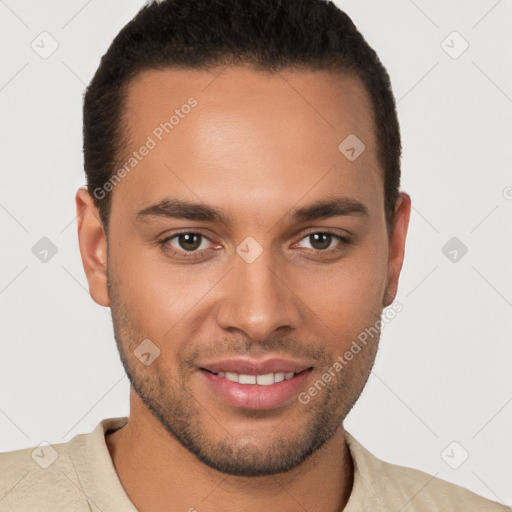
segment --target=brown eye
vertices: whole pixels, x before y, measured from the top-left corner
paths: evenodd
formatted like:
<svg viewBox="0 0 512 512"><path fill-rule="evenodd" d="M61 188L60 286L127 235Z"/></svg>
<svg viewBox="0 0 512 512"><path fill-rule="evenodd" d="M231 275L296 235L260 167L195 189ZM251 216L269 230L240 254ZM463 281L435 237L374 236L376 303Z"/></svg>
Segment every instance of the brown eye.
<svg viewBox="0 0 512 512"><path fill-rule="evenodd" d="M334 233L320 231L318 232L312 232L303 237L299 243L294 245L297 247L301 247L307 249L314 253L327 255L336 252L341 252L351 243L350 239Z"/></svg>
<svg viewBox="0 0 512 512"><path fill-rule="evenodd" d="M323 250L328 249L332 241L332 235L327 233L317 233L309 235L310 242L313 248L317 250Z"/></svg>
<svg viewBox="0 0 512 512"><path fill-rule="evenodd" d="M193 233L184 233L177 235L176 239L181 249L188 251L193 251L200 247L202 239L202 235Z"/></svg>
<svg viewBox="0 0 512 512"><path fill-rule="evenodd" d="M211 252L212 248L211 249L212 242L204 234L193 232L182 232L166 238L158 242L166 253L178 258L204 258L206 254Z"/></svg>

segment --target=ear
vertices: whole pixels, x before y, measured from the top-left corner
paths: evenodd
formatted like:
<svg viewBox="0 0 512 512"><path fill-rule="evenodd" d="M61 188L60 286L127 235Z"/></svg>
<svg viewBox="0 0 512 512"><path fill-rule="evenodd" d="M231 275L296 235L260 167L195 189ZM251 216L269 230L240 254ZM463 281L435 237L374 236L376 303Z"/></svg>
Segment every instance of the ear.
<svg viewBox="0 0 512 512"><path fill-rule="evenodd" d="M404 257L405 249L405 245L409 222L411 209L411 198L406 192L400 192L396 202L395 211L389 243L388 272L387 286L384 301L384 306L387 307L393 302L397 293L398 283Z"/></svg>
<svg viewBox="0 0 512 512"><path fill-rule="evenodd" d="M75 198L76 204L78 235L80 251L83 265L87 278L89 286L89 292L94 301L100 305L107 307L110 305L107 282L107 241L105 232L100 218L98 209L95 205L93 200L89 194L86 187L81 187L77 192Z"/></svg>

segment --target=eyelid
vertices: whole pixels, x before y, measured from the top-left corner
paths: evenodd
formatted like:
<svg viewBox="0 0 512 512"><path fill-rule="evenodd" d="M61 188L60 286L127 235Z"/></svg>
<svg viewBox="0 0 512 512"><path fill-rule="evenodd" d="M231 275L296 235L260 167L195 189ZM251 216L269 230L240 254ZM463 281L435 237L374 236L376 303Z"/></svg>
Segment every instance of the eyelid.
<svg viewBox="0 0 512 512"><path fill-rule="evenodd" d="M349 239L352 235L352 233L346 230L342 229L335 230L331 228L315 227L317 228L308 228L306 232L303 233L301 239L312 234L322 233Z"/></svg>

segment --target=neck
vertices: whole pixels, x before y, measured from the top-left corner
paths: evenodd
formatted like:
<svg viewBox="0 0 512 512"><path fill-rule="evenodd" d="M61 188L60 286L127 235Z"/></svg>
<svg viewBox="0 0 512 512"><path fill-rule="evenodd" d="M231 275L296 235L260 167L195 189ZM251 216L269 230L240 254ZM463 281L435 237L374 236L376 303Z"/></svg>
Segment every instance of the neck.
<svg viewBox="0 0 512 512"><path fill-rule="evenodd" d="M345 441L344 430L342 425L324 445L299 466L288 472L275 475L259 477L237 477L218 472L200 461L169 434L155 417L137 399L131 389L131 409L129 421L123 428L106 436L106 442L120 480L129 498L140 512L153 511L190 511L233 512L245 509L257 509L269 512L294 512L298 509L332 511L342 511L351 493L353 478L353 468L351 456Z"/></svg>

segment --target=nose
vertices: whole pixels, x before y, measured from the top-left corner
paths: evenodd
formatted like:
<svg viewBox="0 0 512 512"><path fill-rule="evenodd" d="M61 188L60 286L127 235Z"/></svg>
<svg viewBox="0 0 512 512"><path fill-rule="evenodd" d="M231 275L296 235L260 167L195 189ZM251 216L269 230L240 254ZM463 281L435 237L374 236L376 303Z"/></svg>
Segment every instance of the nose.
<svg viewBox="0 0 512 512"><path fill-rule="evenodd" d="M285 264L277 266L269 251L264 251L255 261L248 263L237 256L233 268L224 284L224 288L216 311L217 323L221 328L231 331L241 331L254 342L263 342L279 329L290 331L298 328L302 320L301 302L295 291L289 272L284 268Z"/></svg>

